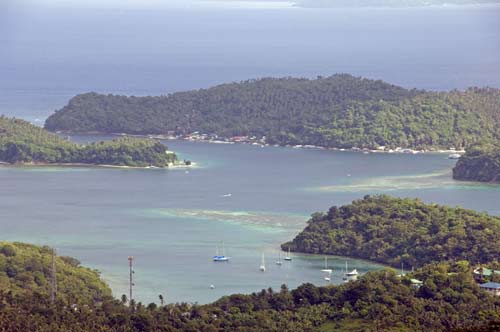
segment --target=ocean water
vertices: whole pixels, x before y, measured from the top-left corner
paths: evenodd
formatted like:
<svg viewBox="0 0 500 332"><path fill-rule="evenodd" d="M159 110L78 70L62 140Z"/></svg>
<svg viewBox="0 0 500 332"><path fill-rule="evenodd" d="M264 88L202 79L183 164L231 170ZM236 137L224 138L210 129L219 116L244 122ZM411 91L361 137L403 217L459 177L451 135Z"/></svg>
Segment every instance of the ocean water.
<svg viewBox="0 0 500 332"><path fill-rule="evenodd" d="M135 298L145 302L157 301L160 292L171 302L184 301L205 303L231 293L248 293L285 284L292 288L306 282L324 285L322 272L324 257L293 254L293 261L278 267L275 263L280 254L279 245L291 239L304 227L309 215L317 211L326 211L331 205L341 205L374 193L385 193L405 197L420 197L425 201L471 208L499 215L500 186L450 181L450 171L455 161L442 154L368 154L286 148L200 143L181 141L166 141L170 148L179 152L181 157L196 160L198 166L189 170L73 168L61 167L0 167L0 224L2 239L52 245L58 248L60 254L78 257L84 265L99 269L117 297L127 292L128 272L127 256L135 256ZM331 256L328 261L333 270L332 283L340 283L346 259ZM349 266L362 272L382 268L376 264L347 258ZM210 260L222 240L231 262L219 264ZM110 138L101 136L73 136L73 140L80 142ZM264 252L268 271L262 273L258 270Z"/></svg>
<svg viewBox="0 0 500 332"><path fill-rule="evenodd" d="M84 7L76 9L63 6L20 6L24 1L8 1L0 6L0 113L25 118L39 124L56 109L60 108L75 94L91 91L122 94L153 95L207 87L220 83L270 76L290 76L313 77L341 72L383 80L408 87L442 90L472 86L500 86L500 6L470 6L386 9L379 8L327 9L266 7L262 8L223 6L210 6L186 8L134 9L126 7L121 9Z"/></svg>

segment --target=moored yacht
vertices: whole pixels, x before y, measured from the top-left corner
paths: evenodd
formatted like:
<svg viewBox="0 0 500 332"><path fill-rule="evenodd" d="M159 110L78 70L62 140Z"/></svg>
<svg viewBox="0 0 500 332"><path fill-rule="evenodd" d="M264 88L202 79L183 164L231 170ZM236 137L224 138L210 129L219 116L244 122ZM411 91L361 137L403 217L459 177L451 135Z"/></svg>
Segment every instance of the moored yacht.
<svg viewBox="0 0 500 332"><path fill-rule="evenodd" d="M262 253L261 264L259 268L260 271L265 272L266 270L265 264L265 260L264 253Z"/></svg>
<svg viewBox="0 0 500 332"><path fill-rule="evenodd" d="M214 262L225 262L229 261L230 257L225 256L225 252L224 243L225 242L221 241L222 251L222 255L219 255L219 249L217 245L216 248L216 256L215 254L212 258Z"/></svg>
<svg viewBox="0 0 500 332"><path fill-rule="evenodd" d="M327 264L327 256L325 256L324 261L324 269L320 270L323 272L328 273L326 274L330 274L334 271L332 269L328 269Z"/></svg>
<svg viewBox="0 0 500 332"><path fill-rule="evenodd" d="M288 255L284 257L284 260L287 261L292 261L292 259L290 253L290 248L288 248Z"/></svg>

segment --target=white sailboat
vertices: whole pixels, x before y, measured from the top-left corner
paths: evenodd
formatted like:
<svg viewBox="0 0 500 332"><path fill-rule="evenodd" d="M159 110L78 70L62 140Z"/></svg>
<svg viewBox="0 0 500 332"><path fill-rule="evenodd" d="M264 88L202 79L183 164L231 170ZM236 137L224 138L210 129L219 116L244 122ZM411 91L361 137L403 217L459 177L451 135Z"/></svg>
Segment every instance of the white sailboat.
<svg viewBox="0 0 500 332"><path fill-rule="evenodd" d="M327 256L325 256L324 261L324 269L320 270L323 272L330 274L333 272L332 269L328 269L327 264Z"/></svg>
<svg viewBox="0 0 500 332"><path fill-rule="evenodd" d="M265 260L264 253L262 253L261 264L259 268L260 271L264 272L266 271Z"/></svg>
<svg viewBox="0 0 500 332"><path fill-rule="evenodd" d="M279 251L279 256L277 262L276 260L276 265L277 265L281 266L282 264L281 258L281 254Z"/></svg>
<svg viewBox="0 0 500 332"><path fill-rule="evenodd" d="M357 269L354 269L349 272L348 273L347 262L346 260L346 270L345 275L348 277L353 277L358 275Z"/></svg>
<svg viewBox="0 0 500 332"><path fill-rule="evenodd" d="M289 255L285 256L284 260L287 261L292 261L292 259L290 253L290 246L288 249L288 254Z"/></svg>

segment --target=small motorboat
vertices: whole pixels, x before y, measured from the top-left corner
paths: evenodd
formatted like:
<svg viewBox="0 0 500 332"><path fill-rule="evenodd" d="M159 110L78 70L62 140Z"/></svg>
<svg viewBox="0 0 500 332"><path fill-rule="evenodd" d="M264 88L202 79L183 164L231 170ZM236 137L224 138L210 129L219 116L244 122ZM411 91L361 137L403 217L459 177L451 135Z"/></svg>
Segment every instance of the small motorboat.
<svg viewBox="0 0 500 332"><path fill-rule="evenodd" d="M349 277L353 277L358 275L359 274L357 270L358 269L354 269L349 272L348 273L348 269L347 260L345 263L345 276Z"/></svg>
<svg viewBox="0 0 500 332"><path fill-rule="evenodd" d="M349 276L353 277L351 276L356 276L360 273L357 272L357 269L353 269L352 271L348 272L345 273L345 275L349 277Z"/></svg>

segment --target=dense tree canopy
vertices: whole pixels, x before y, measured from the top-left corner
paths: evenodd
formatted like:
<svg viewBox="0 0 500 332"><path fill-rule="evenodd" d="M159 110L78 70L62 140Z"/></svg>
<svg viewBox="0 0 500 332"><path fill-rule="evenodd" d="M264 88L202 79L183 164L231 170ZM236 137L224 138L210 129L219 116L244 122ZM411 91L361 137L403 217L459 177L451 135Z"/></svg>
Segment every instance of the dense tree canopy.
<svg viewBox="0 0 500 332"><path fill-rule="evenodd" d="M500 182L500 147L496 144L484 144L476 145L468 149L466 153L460 157L453 170L453 178L460 180L467 180L487 182Z"/></svg>
<svg viewBox="0 0 500 332"><path fill-rule="evenodd" d="M375 261L399 267L402 262L408 267L416 267L433 262L452 260L468 260L475 263L484 263L498 260L500 256L500 218L460 208L453 208L432 204L426 204L417 199L401 199L383 195L379 196L367 196L348 205L330 208L327 214L319 213L314 214L303 231L292 241L282 245L282 249L309 253L348 256Z"/></svg>
<svg viewBox="0 0 500 332"><path fill-rule="evenodd" d="M244 332L349 331L451 331L457 329L475 329L482 326L485 331L495 331L487 327L492 322L500 320L500 298L492 296L480 290L471 277L470 268L465 261L451 264L436 264L427 266L411 275L400 278L391 269L366 274L357 281L352 281L340 286L317 287L311 284L305 284L290 292L284 285L278 292L271 289L248 295L238 294L224 297L212 304L205 305L175 304L160 306L153 304L145 305L133 302L126 306L120 301L107 298L101 303L74 307L61 299L52 307L44 296L0 292L0 330L12 332L35 331L39 332L82 331L137 332L175 331L190 332L226 332L240 331ZM417 276L424 284L418 289L412 286L410 280Z"/></svg>
<svg viewBox="0 0 500 332"><path fill-rule="evenodd" d="M0 242L0 292L9 292L14 296L38 296L48 298L50 290L51 266L53 249L45 246L42 247L23 243ZM111 296L111 290L100 278L98 272L80 266L79 261L73 258L55 256L55 268L59 300L70 303L92 304L105 298Z"/></svg>
<svg viewBox="0 0 500 332"><path fill-rule="evenodd" d="M154 166L163 167L178 160L175 154L167 150L166 146L155 140L132 138L121 138L103 142L99 142L86 145L79 145L71 142L23 120L7 118L0 115L0 162L15 163L78 163L104 165L139 166Z"/></svg>
<svg viewBox="0 0 500 332"><path fill-rule="evenodd" d="M90 93L79 95L71 99L65 107L48 118L44 127L52 131L94 132L144 134L165 134L169 132L184 134L196 131L226 137L246 135L261 137L266 136L267 143L287 145L303 144L342 148L360 147L375 148L380 146L418 148L462 148L481 139L488 138L496 140L500 139L500 90L472 88L465 91L456 91L437 93L418 90L409 90L379 81L357 78L344 73L325 78L321 77L315 80L288 78L277 79L269 78L221 85L211 88L156 97L131 97Z"/></svg>

